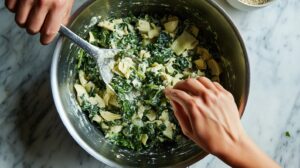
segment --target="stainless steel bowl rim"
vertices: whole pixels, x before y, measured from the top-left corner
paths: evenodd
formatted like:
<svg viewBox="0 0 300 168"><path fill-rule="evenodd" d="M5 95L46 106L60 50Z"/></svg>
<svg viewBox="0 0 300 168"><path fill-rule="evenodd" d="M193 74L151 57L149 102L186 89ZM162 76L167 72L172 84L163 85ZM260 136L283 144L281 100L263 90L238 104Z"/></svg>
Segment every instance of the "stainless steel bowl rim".
<svg viewBox="0 0 300 168"><path fill-rule="evenodd" d="M70 134L77 143L86 151L95 158L100 161L110 166L115 167L121 167L121 165L106 158L99 154L93 149L79 136L74 127L71 123L65 111L59 94L57 72L58 74L58 62L60 57L60 53L62 46L63 41L63 37L60 37L57 42L54 52L52 61L51 70L51 85L52 93L55 105L57 109L59 115L63 123ZM244 53L245 59L247 77L246 82L245 91L245 95L243 98L241 106L239 110L243 113L247 102L249 92L250 78L250 71L248 57L245 45L243 40L237 28L234 24L232 20L225 10L219 5L215 2L211 0L207 0L209 4L218 10L225 18L231 26L235 32L236 36L237 36ZM70 24L82 10L93 1L87 1L80 7L76 11L71 17Z"/></svg>

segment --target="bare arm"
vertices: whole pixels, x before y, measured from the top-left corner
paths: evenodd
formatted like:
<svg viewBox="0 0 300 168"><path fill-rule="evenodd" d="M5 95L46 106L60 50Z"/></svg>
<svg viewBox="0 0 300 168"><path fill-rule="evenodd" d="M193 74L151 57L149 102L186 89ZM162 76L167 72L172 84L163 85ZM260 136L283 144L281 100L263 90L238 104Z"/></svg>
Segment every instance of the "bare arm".
<svg viewBox="0 0 300 168"><path fill-rule="evenodd" d="M8 9L14 13L15 13L15 19L18 25L22 27L26 28L27 32L31 34L35 34L40 33L41 35L40 40L42 44L49 44L55 37L60 27L60 24L67 24L74 0L5 0L5 3Z"/></svg>
<svg viewBox="0 0 300 168"><path fill-rule="evenodd" d="M212 82L206 78L202 77L197 79L189 79L176 84L173 89L166 89L165 92L171 103L176 117L184 134L191 139L202 148L208 152L218 157L232 167L254 167L259 168L272 167L280 167L258 148L246 134L240 121L240 115L231 93L227 91L219 84L215 82Z"/></svg>

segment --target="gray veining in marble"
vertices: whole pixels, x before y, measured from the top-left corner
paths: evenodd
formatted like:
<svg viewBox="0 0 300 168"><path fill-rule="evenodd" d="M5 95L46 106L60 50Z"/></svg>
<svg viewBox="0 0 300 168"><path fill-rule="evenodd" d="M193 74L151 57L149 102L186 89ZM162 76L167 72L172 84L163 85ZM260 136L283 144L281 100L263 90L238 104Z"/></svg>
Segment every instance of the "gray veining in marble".
<svg viewBox="0 0 300 168"><path fill-rule="evenodd" d="M64 167L108 167L93 158L77 145L68 133L59 118L53 103L50 86L49 71L54 45L43 46L39 44L37 35L33 37L28 35L14 23L14 16L5 9L3 0L0 4L0 167L6 168L15 167L53 167L57 168ZM271 157L284 167L300 167L300 33L300 0L280 0L271 6L251 12L243 12L233 9L224 0L216 0L229 14L239 29L245 41L249 54L249 59L251 67L251 87L248 104L242 122L250 137ZM190 167L211 168L229 167L219 160L211 155ZM84 2L84 0L77 0L74 9ZM284 131L289 131L291 135L290 139L284 135Z"/></svg>

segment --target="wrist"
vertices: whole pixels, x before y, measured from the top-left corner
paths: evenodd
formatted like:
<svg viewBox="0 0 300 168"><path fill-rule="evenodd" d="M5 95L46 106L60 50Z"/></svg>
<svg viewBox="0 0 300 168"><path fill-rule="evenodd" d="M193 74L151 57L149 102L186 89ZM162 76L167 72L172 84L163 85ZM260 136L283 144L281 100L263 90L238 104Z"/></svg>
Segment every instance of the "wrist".
<svg viewBox="0 0 300 168"><path fill-rule="evenodd" d="M244 167L241 165L245 165L247 161L247 156L250 152L251 151L255 150L256 147L252 141L246 134L242 134L238 140L233 142L228 143L226 147L225 147L223 151L216 155L219 158L229 165L230 165L233 167Z"/></svg>
<svg viewBox="0 0 300 168"><path fill-rule="evenodd" d="M262 151L258 148L254 142L245 134L245 135L241 136L240 140L235 143L232 144L225 152L216 157L218 157L226 163L232 167L254 167L259 168L270 167L279 168L280 166L270 158Z"/></svg>

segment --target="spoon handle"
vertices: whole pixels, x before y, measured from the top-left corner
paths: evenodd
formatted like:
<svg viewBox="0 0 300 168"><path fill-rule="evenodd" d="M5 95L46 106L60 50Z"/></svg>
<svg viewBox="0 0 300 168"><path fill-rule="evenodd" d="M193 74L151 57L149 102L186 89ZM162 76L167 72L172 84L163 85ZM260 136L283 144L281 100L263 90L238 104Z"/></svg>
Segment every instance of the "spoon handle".
<svg viewBox="0 0 300 168"><path fill-rule="evenodd" d="M89 43L77 35L65 26L61 24L59 32L65 36L76 44L81 48L84 50L90 55L94 57L98 57L96 55L98 51L98 48Z"/></svg>

